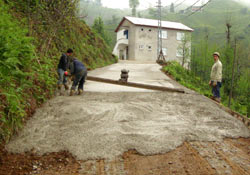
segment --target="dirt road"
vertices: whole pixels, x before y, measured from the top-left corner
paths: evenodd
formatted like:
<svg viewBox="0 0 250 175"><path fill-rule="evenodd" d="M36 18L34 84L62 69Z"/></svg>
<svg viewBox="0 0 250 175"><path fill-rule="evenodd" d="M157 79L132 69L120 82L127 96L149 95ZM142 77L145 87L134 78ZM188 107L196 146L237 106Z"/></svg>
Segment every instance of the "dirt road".
<svg viewBox="0 0 250 175"><path fill-rule="evenodd" d="M18 136L14 137L6 147L6 151L1 153L0 166L0 174L69 174L126 175L136 175L209 174L250 174L250 133L247 127L239 120L222 110L212 101L187 89L188 94L184 94L152 91L143 89L103 84L87 81L85 88L85 93L81 96L60 96L53 99L40 108ZM160 72L158 65L149 63L145 64L127 62L123 62L105 68L99 69L89 73L90 75L114 79L119 79L121 69L125 68L130 70L129 75L129 81L169 87L183 88Z"/></svg>

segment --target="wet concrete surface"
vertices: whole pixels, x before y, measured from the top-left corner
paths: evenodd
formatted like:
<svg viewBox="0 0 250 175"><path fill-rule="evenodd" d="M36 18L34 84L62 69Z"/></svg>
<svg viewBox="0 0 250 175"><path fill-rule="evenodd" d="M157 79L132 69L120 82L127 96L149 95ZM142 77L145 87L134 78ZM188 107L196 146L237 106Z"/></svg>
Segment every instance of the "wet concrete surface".
<svg viewBox="0 0 250 175"><path fill-rule="evenodd" d="M191 94L184 94L165 92L152 91L143 89L99 83L87 81L84 94L80 96L59 96L51 100L38 110L31 120L27 124L18 136L14 137L6 147L9 151L17 153L32 151L40 155L47 153L67 150L79 160L100 159L111 160L130 150L136 150L139 154L144 155L162 154L175 149L187 141L193 141L204 142L213 141L220 142L225 137L234 138L244 137L248 138L250 134L248 129L243 123L221 109L209 99L195 93ZM123 62L90 72L88 75L119 80L120 76L120 70L124 68L130 70L129 75L129 81L148 84L179 88L182 87L166 76L159 70L160 66L153 63L144 64L140 63Z"/></svg>
<svg viewBox="0 0 250 175"><path fill-rule="evenodd" d="M102 68L97 69L88 73L88 75L102 78L106 78L114 80L119 80L120 78L121 70L124 69L129 70L129 76L128 81L131 82L146 84L159 86L163 86L172 88L179 87L178 84L174 84L174 82L160 71L161 67L161 66L152 62L145 63L129 61L124 61L113 65ZM86 84L85 90L87 91L96 92L151 92L154 90L149 90L137 88L128 87L108 84L90 81L89 80Z"/></svg>

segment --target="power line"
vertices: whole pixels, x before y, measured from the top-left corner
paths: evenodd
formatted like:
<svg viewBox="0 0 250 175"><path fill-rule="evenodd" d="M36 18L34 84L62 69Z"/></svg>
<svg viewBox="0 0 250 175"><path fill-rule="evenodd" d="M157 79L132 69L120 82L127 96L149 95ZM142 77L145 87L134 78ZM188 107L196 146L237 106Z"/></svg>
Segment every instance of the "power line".
<svg viewBox="0 0 250 175"><path fill-rule="evenodd" d="M171 6L171 4L175 4L179 1L181 0L176 0L176 1L170 4L170 5L166 5L163 7L167 7ZM181 5L185 0L184 1L180 3ZM179 6L179 4L177 5Z"/></svg>
<svg viewBox="0 0 250 175"><path fill-rule="evenodd" d="M185 9L184 11L190 9L191 8L195 5L200 1L202 0L197 0L195 3Z"/></svg>
<svg viewBox="0 0 250 175"><path fill-rule="evenodd" d="M165 61L165 59L162 49L162 24L161 13L161 9L162 5L161 4L161 0L158 0L158 7L157 5L158 9L158 38L157 36L158 40L157 55L157 62L164 61Z"/></svg>
<svg viewBox="0 0 250 175"><path fill-rule="evenodd" d="M202 5L199 9L193 12L187 16L186 17L186 18L194 14L200 10L200 9L204 8L207 4L211 2L213 0L209 0L206 4Z"/></svg>
<svg viewBox="0 0 250 175"><path fill-rule="evenodd" d="M183 0L183 1L175 6L173 7L176 8L185 2L187 0Z"/></svg>
<svg viewBox="0 0 250 175"><path fill-rule="evenodd" d="M176 4L179 0L177 0L172 4Z"/></svg>

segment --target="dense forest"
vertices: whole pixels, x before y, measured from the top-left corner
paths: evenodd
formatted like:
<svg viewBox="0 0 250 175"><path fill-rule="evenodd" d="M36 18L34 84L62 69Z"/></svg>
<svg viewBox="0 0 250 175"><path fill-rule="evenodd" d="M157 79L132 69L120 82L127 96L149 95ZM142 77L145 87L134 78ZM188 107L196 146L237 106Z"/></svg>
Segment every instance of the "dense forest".
<svg viewBox="0 0 250 175"><path fill-rule="evenodd" d="M57 66L60 56L69 48L74 49L74 56L86 64L88 69L92 69L114 63L118 60L112 54L110 48L101 37L86 24L85 21L76 16L77 12L78 0L53 1L35 0L26 0L8 1L0 0L0 77L0 141L7 141L13 133L17 132L21 128L23 123L34 113L36 108L42 104L48 99L54 96L57 80Z"/></svg>
<svg viewBox="0 0 250 175"><path fill-rule="evenodd" d="M212 53L218 50L221 54L221 59L223 66L223 74L222 103L243 114L249 116L250 108L249 84L250 78L250 20L250 11L249 7L233 0L215 0L213 1L209 1L204 7L197 11L191 11L191 6L182 4L175 9L173 4L162 8L162 20L180 22L194 29L192 36L192 49L190 69L192 74L200 79L200 84L208 83L210 76L210 72L213 62ZM125 9L126 10L117 9L110 9L103 7L100 0L81 0L81 7L80 11L85 12L85 17L89 24L92 25L96 19L102 22L105 36L109 41L110 48L114 47L116 35L114 31L123 16L127 15L153 19L157 19L158 15L157 9L153 7L143 10L137 10L135 15L135 10L133 10L136 6L131 5L131 10ZM129 2L138 6L138 0L130 0ZM96 5L96 8L90 8Z"/></svg>

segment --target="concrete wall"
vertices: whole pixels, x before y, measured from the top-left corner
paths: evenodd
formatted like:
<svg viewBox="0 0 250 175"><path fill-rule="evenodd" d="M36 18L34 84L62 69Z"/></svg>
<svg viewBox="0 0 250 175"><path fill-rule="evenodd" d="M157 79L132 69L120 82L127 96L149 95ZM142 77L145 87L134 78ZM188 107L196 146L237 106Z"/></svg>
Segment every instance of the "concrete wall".
<svg viewBox="0 0 250 175"><path fill-rule="evenodd" d="M137 37L135 30L137 28L132 24L130 22L129 26L129 30L128 33L129 37L127 38L129 38L128 53L128 59L130 60L134 60L136 59L135 54L136 50L135 47L136 49L135 41Z"/></svg>
<svg viewBox="0 0 250 175"><path fill-rule="evenodd" d="M157 58L157 33L158 29L156 28L141 26L136 26L135 29L134 28L137 37L135 39L135 54L136 60L156 60Z"/></svg>
<svg viewBox="0 0 250 175"><path fill-rule="evenodd" d="M135 56L137 60L151 60L155 61L157 58L157 40L158 30L157 28L153 28L142 26L136 26L135 29L136 33L135 44ZM177 50L178 46L183 42L177 40L177 32L181 32L183 31L174 30L164 29L161 31L167 31L167 38L163 38L162 41L162 47L167 49L167 54L163 56L165 57L166 61L176 60L177 61L181 61L183 57L178 57L177 54Z"/></svg>

